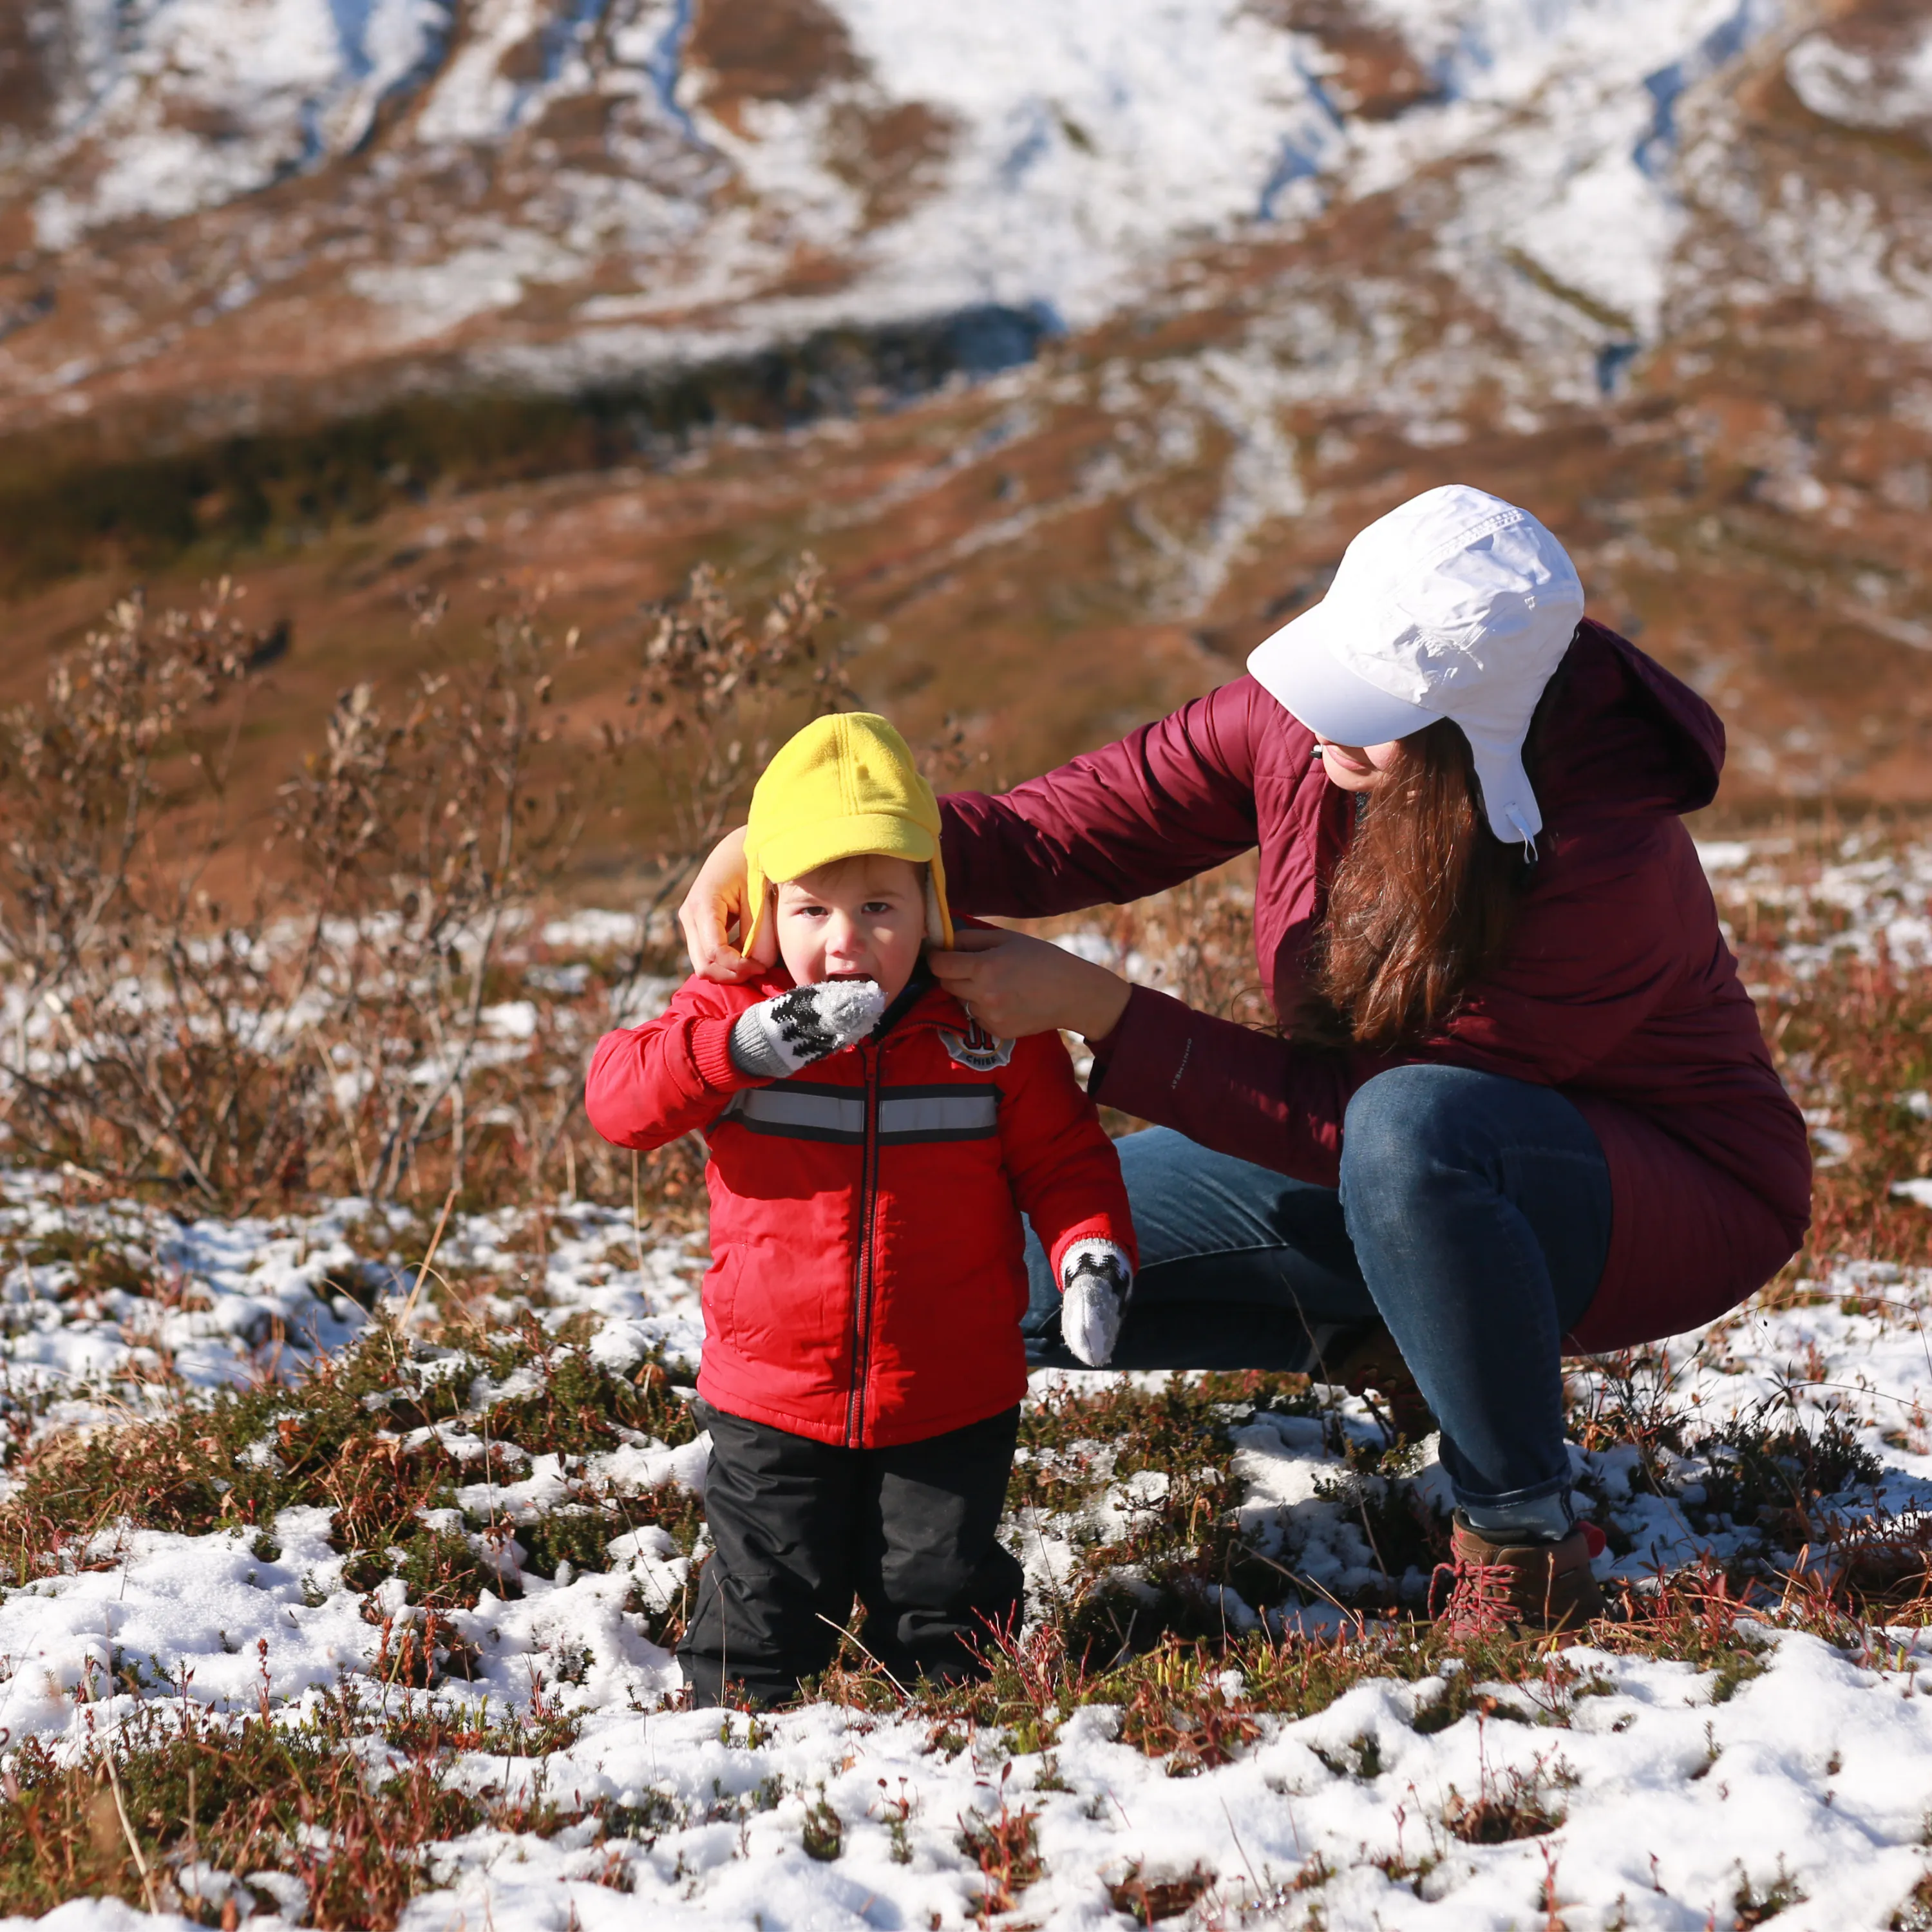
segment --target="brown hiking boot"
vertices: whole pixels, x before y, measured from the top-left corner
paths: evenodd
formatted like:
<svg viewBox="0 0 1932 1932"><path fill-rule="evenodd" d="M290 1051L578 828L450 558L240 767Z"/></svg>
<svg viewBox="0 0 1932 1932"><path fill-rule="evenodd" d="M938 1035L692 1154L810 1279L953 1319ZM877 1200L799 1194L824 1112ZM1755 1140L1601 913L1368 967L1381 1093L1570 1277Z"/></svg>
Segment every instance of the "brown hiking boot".
<svg viewBox="0 0 1932 1932"><path fill-rule="evenodd" d="M1510 1629L1580 1634L1584 1624L1606 1612L1605 1601L1589 1568L1593 1556L1603 1548L1602 1533L1594 1525L1578 1523L1563 1540L1554 1544L1504 1544L1491 1542L1468 1526L1459 1511L1453 1528L1454 1562L1438 1566L1431 1587L1431 1611L1446 1635L1462 1640L1498 1634ZM1447 1581L1448 1600L1437 1610L1438 1592Z"/></svg>
<svg viewBox="0 0 1932 1932"><path fill-rule="evenodd" d="M1439 1426L1388 1330L1378 1325L1340 1338L1320 1368L1320 1378L1360 1397L1373 1390L1397 1433L1412 1443L1420 1442Z"/></svg>

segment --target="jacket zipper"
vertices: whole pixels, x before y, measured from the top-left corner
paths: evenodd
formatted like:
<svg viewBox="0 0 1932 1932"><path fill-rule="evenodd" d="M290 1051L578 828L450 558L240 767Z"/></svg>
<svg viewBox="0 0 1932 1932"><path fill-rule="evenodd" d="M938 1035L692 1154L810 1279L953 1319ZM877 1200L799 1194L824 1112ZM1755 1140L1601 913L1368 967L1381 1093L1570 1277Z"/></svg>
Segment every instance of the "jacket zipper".
<svg viewBox="0 0 1932 1932"><path fill-rule="evenodd" d="M869 1369L874 1218L878 1187L878 1124L879 1076L881 1049L869 1044L860 1049L865 1055L866 1076L865 1138L859 1211L860 1234L853 1296L852 1348L852 1382L848 1396L846 1438L848 1446L861 1447L865 1424L865 1389Z"/></svg>

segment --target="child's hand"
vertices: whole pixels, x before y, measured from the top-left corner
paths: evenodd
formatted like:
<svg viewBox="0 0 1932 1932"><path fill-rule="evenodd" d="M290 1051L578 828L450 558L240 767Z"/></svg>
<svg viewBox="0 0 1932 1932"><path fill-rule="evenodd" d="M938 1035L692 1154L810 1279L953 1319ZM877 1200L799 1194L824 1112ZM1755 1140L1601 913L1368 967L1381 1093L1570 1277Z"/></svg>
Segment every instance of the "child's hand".
<svg viewBox="0 0 1932 1932"><path fill-rule="evenodd" d="M886 1004L883 990L872 980L834 981L797 987L749 1007L734 1025L730 1041L731 1058L742 1072L764 1079L781 1079L866 1037L878 1024Z"/></svg>
<svg viewBox="0 0 1932 1932"><path fill-rule="evenodd" d="M1060 1327L1066 1346L1079 1360L1093 1367L1104 1366L1111 1358L1118 1339L1131 1284L1132 1271L1126 1255L1110 1241L1090 1240L1075 1243L1063 1258L1061 1268L1064 1294Z"/></svg>

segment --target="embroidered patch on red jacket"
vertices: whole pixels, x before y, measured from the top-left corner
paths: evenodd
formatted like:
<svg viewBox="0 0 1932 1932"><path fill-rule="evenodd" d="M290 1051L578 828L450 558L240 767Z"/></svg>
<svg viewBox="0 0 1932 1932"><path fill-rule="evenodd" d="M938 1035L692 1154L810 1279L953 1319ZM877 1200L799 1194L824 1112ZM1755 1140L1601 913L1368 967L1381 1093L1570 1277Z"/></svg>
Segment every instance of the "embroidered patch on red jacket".
<svg viewBox="0 0 1932 1932"><path fill-rule="evenodd" d="M1011 1060L1016 1042L994 1036L974 1020L964 1036L943 1027L936 1030L950 1058L955 1064L974 1071L984 1072L1008 1064Z"/></svg>

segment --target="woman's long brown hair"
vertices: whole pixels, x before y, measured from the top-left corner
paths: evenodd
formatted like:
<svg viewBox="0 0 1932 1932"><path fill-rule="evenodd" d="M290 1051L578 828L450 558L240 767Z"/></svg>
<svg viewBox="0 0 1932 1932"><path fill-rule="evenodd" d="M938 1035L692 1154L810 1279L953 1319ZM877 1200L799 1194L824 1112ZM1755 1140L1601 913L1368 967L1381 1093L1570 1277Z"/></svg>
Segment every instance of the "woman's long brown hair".
<svg viewBox="0 0 1932 1932"><path fill-rule="evenodd" d="M1454 722L1442 719L1401 742L1397 755L1364 806L1354 838L1331 879L1315 986L1319 1000L1312 1030L1317 1038L1388 1050L1431 1034L1450 1017L1469 986L1497 962L1507 944L1532 868L1520 844L1505 844L1491 832L1479 806L1480 793L1468 741ZM1538 706L1525 751L1532 786L1537 779L1537 748L1559 680L1552 679Z"/></svg>

